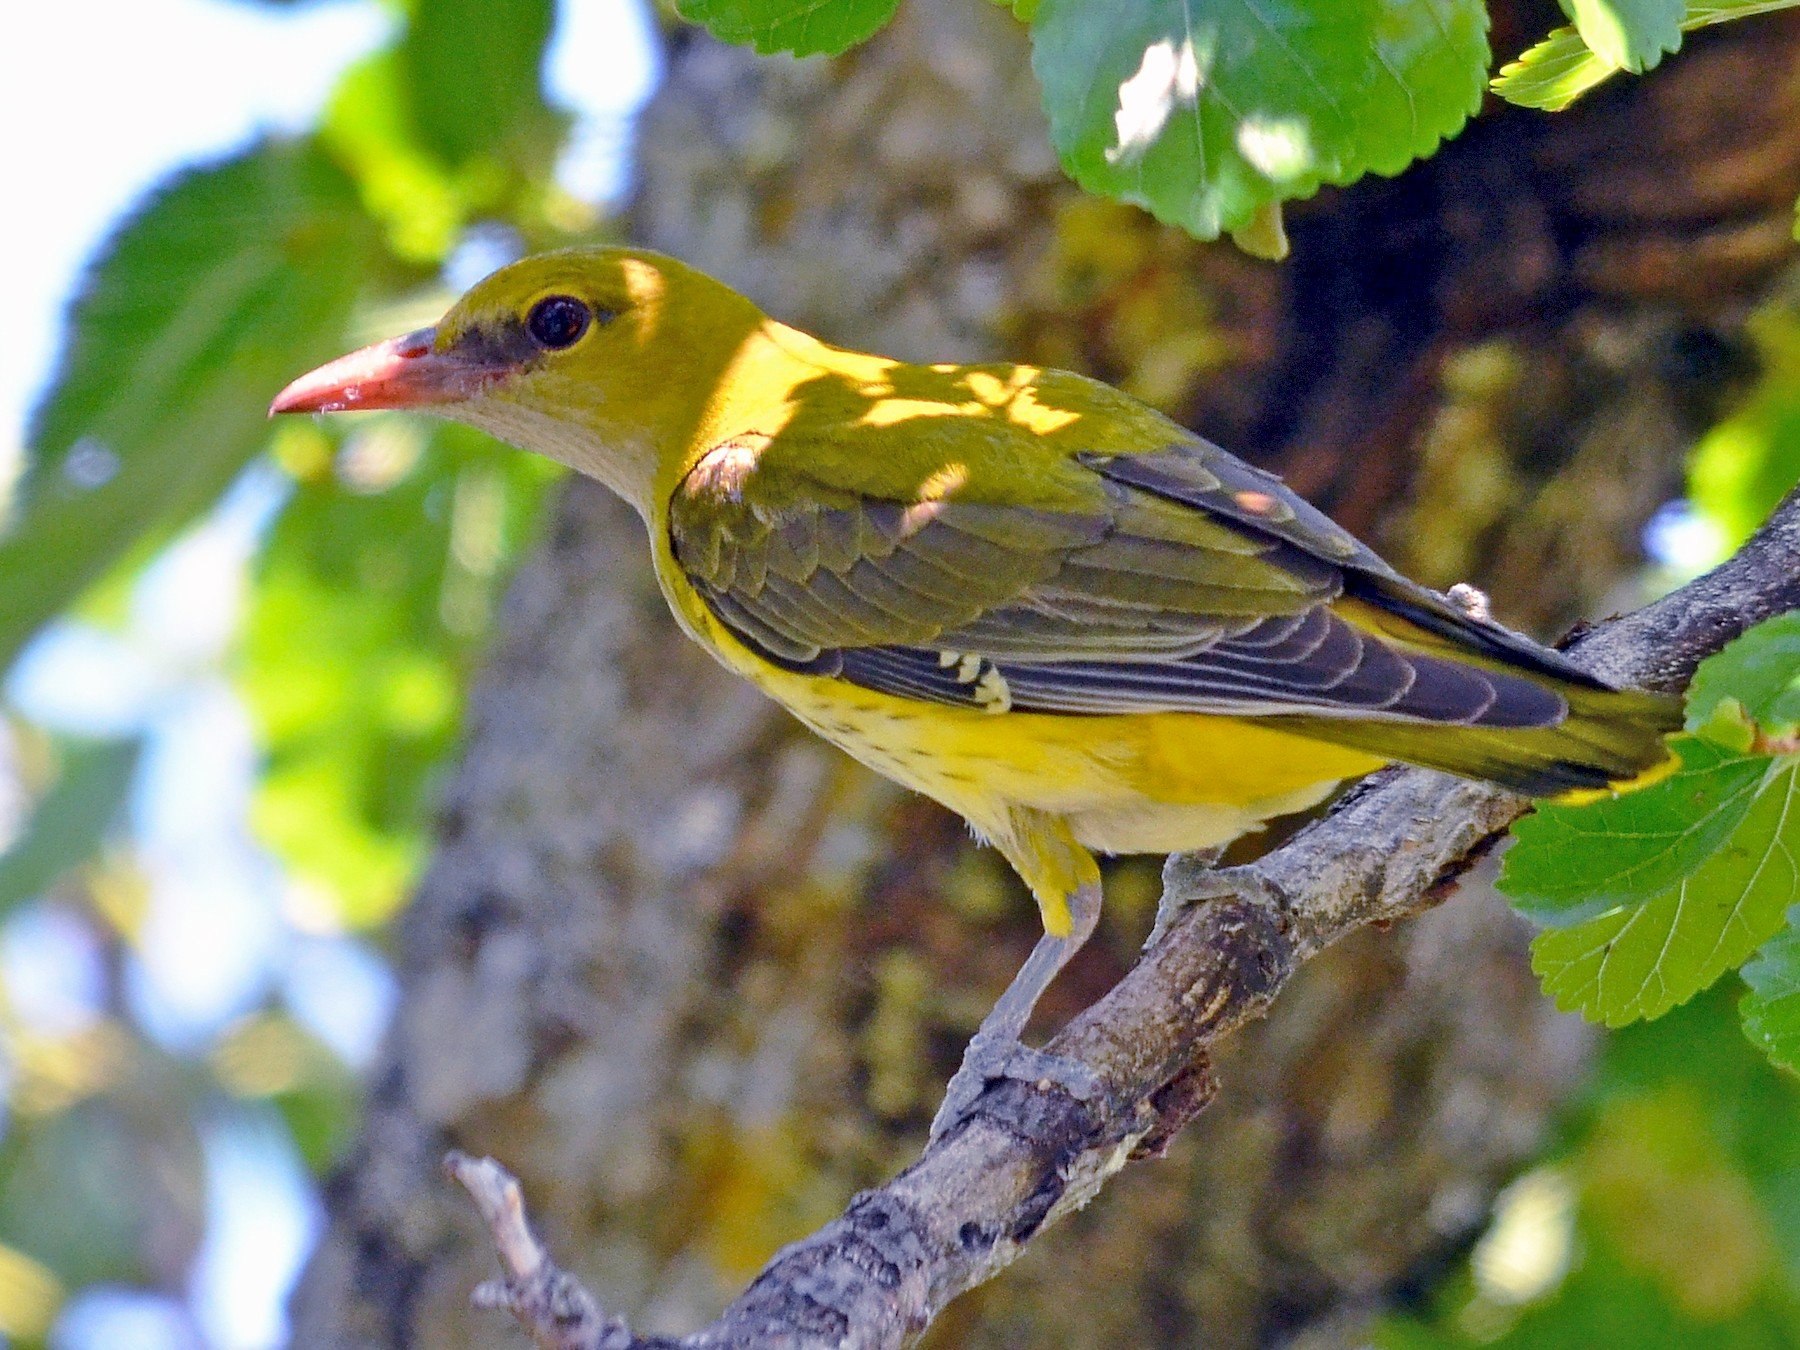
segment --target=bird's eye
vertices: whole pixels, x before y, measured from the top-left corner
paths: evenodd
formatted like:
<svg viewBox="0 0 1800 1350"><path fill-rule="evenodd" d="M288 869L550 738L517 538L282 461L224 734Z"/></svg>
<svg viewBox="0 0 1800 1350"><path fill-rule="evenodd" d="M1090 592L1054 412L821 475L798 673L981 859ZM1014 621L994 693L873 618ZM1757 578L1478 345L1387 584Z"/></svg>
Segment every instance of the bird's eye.
<svg viewBox="0 0 1800 1350"><path fill-rule="evenodd" d="M587 304L573 296L553 295L538 301L530 310L526 319L527 332L537 345L549 351L569 348L585 334L593 320L593 315Z"/></svg>

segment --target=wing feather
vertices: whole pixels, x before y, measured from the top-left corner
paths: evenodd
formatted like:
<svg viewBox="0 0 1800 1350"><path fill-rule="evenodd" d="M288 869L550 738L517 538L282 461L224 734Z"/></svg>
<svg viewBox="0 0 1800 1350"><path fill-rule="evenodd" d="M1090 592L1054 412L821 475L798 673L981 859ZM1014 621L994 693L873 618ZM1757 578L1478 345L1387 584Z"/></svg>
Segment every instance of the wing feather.
<svg viewBox="0 0 1800 1350"><path fill-rule="evenodd" d="M795 490L797 467L830 460L789 445L774 488L758 497L758 458L735 443L690 475L671 503L669 527L675 558L718 619L774 662L901 696L967 707L1084 714L1164 711L1367 718L1505 727L1554 725L1568 713L1566 700L1532 673L1567 678L1562 659L1410 582L1274 478L1197 439L1140 455L1077 456L1071 471L1094 475L1086 508L1011 507L922 492L912 501L860 495L834 483ZM1397 619L1394 633L1337 603L1348 597Z"/></svg>

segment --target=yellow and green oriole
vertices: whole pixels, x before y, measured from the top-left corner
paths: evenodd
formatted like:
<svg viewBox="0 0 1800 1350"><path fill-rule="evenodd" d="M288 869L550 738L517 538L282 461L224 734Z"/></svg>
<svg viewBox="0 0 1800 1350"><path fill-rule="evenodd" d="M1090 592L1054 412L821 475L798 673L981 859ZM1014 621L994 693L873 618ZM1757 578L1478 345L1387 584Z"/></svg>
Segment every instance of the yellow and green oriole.
<svg viewBox="0 0 1800 1350"><path fill-rule="evenodd" d="M1538 794L1604 787L1661 763L1676 710L1659 696L1610 688L1562 657L1407 579L1281 483L1115 389L1079 375L1015 364L915 365L831 346L768 317L744 296L668 257L629 248L589 248L525 258L478 283L434 327L354 352L295 381L273 403L275 413L414 408L471 424L600 479L645 520L658 579L678 622L703 647L860 761L955 810L1010 861L1038 900L1046 933L973 1042L938 1125L951 1121L995 1074L1056 1072L1017 1040L1038 996L1095 927L1101 895L1094 854L1211 848L1323 799L1342 781L1398 759Z"/></svg>

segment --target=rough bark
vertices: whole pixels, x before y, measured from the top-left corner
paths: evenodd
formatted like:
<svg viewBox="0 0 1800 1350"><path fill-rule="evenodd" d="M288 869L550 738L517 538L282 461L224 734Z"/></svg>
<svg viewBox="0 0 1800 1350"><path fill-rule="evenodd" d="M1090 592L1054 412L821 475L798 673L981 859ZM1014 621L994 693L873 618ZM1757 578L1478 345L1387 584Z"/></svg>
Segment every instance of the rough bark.
<svg viewBox="0 0 1800 1350"><path fill-rule="evenodd" d="M1276 468L1427 581L1487 584L1503 617L1546 631L1594 610L1635 563L1642 520L1678 488L1682 451L1750 367L1740 322L1780 264L1800 162L1795 26L1763 21L1749 38L1726 32L1559 120L1502 111L1402 178L1329 193L1292 211L1293 260L1278 268L1182 238L1068 187L1047 150L1020 35L1001 9L955 0L917 0L876 42L838 63L763 60L684 33L641 134L636 233L734 282L789 319L848 344L943 360L1002 352L1099 372ZM442 845L401 927L402 998L359 1144L331 1187L329 1228L295 1299L295 1342L307 1346L492 1345L502 1333L466 1297L493 1270L486 1237L437 1169L445 1148L495 1154L519 1174L550 1246L641 1330L679 1332L706 1323L778 1246L811 1230L911 1157L962 1041L1029 946L1034 916L996 860L970 850L956 821L868 777L795 729L673 633L647 575L639 525L590 484L570 484L542 551L521 570L470 717L466 756L446 799ZM1471 895L1387 933L1363 932L1308 966L1216 1063L1220 1098L1159 1164L1135 1170L998 1282L954 1304L935 1332L941 1345L1235 1345L1344 1342L1363 1315L1467 1241L1497 1184L1530 1153L1585 1058L1586 1032L1546 1010L1522 965L1520 929L1490 897ZM1108 926L1043 1011L1056 1027L1111 987L1148 924L1155 870L1133 862L1110 875Z"/></svg>

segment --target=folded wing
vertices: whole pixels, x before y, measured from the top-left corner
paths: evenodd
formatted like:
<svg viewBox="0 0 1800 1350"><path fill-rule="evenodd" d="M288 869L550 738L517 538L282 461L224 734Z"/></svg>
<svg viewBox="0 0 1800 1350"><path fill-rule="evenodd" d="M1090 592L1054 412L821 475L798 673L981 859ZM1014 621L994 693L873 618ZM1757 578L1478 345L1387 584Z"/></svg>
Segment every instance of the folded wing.
<svg viewBox="0 0 1800 1350"><path fill-rule="evenodd" d="M702 461L675 495L669 525L674 555L709 608L740 640L776 664L911 698L974 708L1094 715L1157 712L1368 719L1504 728L1554 726L1569 712L1555 682L1603 687L1562 658L1411 583L1275 479L1197 438L1143 455L1077 457L1094 486L1084 507L1051 511L920 494L912 500L871 499L829 482L794 491L794 467L819 461L802 447L778 446L785 492L759 491L765 445L727 444Z"/></svg>

